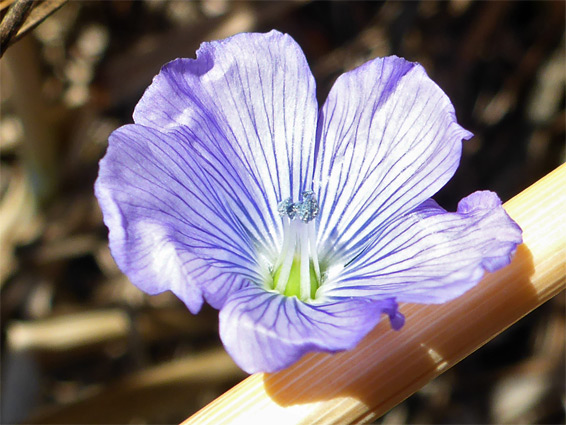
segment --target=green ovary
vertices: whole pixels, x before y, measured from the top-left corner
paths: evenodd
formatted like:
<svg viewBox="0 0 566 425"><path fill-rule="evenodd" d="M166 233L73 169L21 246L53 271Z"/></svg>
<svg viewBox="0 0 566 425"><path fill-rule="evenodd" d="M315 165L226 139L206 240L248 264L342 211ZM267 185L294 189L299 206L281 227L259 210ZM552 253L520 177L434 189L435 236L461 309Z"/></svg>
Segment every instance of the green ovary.
<svg viewBox="0 0 566 425"><path fill-rule="evenodd" d="M301 299L300 290L300 259L295 258L293 261L290 272L288 281L284 289L283 295L288 296L296 296ZM310 261L309 269L310 287L310 298L314 300L316 292L320 285L319 281L316 276L314 265L312 261ZM275 272L273 276L273 288L276 288L278 283L282 267L281 265Z"/></svg>

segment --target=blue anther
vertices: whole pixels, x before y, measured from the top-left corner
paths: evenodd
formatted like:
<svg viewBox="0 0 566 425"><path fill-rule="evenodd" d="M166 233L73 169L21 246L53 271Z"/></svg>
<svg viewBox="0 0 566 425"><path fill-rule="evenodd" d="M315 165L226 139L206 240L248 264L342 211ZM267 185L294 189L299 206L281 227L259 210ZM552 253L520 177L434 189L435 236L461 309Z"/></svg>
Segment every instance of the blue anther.
<svg viewBox="0 0 566 425"><path fill-rule="evenodd" d="M316 217L319 211L319 206L317 200L313 191L306 191L302 193L302 202L293 203L292 198L288 198L282 201L278 204L278 211L281 216L288 216L292 221L296 216L303 222L307 223Z"/></svg>

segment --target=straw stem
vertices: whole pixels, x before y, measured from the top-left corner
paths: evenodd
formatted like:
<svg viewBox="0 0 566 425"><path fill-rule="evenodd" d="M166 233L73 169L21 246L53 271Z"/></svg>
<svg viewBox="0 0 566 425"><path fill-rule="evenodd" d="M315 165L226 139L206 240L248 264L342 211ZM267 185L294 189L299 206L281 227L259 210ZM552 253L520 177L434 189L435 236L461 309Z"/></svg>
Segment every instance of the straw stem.
<svg viewBox="0 0 566 425"><path fill-rule="evenodd" d="M406 324L400 332L391 331L386 320L380 323L354 350L333 355L317 353L308 355L290 368L274 374L258 374L251 376L188 419L183 424L251 423L294 424L366 423L382 415L440 374L464 358L531 311L564 289L566 285L566 228L564 224L566 207L566 165L563 165L505 204L506 211L517 221L524 231L524 243L519 248L511 264L498 272L488 275L472 290L454 301L441 305L401 305L401 311L406 317Z"/></svg>

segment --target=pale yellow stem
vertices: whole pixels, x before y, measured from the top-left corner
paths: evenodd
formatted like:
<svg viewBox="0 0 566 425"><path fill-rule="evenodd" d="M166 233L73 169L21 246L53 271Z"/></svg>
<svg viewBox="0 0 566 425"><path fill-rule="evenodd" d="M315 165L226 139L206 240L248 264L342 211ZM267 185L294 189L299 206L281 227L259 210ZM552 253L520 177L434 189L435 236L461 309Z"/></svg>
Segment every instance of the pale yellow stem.
<svg viewBox="0 0 566 425"><path fill-rule="evenodd" d="M403 305L400 310L406 315L406 324L400 332L391 331L385 319L352 351L332 355L316 353L308 355L290 368L274 374L257 374L248 378L184 422L184 424L214 424L223 423L258 424L365 423L383 414L453 365L467 356L525 315L564 289L566 285L566 164L553 172L505 204L506 211L517 221L524 231L524 244L520 246L511 264L498 272L488 275L472 290L454 301L441 305Z"/></svg>

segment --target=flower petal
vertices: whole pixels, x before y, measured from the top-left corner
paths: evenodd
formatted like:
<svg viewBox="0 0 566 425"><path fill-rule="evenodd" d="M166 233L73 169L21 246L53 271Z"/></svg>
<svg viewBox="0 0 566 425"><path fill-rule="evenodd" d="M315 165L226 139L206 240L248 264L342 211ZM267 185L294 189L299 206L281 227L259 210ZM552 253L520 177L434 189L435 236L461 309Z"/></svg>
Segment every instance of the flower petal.
<svg viewBox="0 0 566 425"><path fill-rule="evenodd" d="M268 208L275 209L278 202L291 196L295 199L305 190L307 175L311 176L313 165L312 153L316 137L317 107L315 82L302 50L289 35L273 31L267 34L253 33L238 34L225 40L203 43L197 52L197 59L177 59L164 66L134 110L134 122L167 132L190 131L209 136L201 139L202 144L230 161L240 161L247 167L269 202Z"/></svg>
<svg viewBox="0 0 566 425"><path fill-rule="evenodd" d="M339 77L322 108L318 131L319 148L313 182L320 202L319 242L326 256L338 251L348 260L356 256L361 248L381 224L412 209L434 194L451 178L459 163L462 139L469 139L472 135L457 124L453 107L445 94L426 74L421 66L396 57L387 57L373 60Z"/></svg>
<svg viewBox="0 0 566 425"><path fill-rule="evenodd" d="M485 271L491 272L509 264L517 246L522 242L521 229L505 212L497 195L488 191L473 193L459 202L457 213L448 213L430 198L414 210L385 226L366 247L363 253L345 268L339 279L321 287L317 296L351 297L367 297L371 299L394 298L399 302L440 303L448 301L460 295L475 285L482 277Z"/></svg>
<svg viewBox="0 0 566 425"><path fill-rule="evenodd" d="M179 294L190 291L182 298L197 311L203 296L216 308L220 308L231 291L250 282L262 282L261 269L268 266L263 262L276 258L283 236L282 221L277 212L278 202L292 195L296 197L305 189L305 176L312 173L312 152L315 139L317 112L314 80L300 48L289 36L273 31L268 34L241 34L222 41L203 44L197 53L197 59L178 59L164 66L138 104L134 113L136 125L121 128L111 136L107 156L102 162L97 190L110 231L111 249L120 266L137 285L152 293L170 289ZM154 246L162 247L160 252L155 252Z"/></svg>
<svg viewBox="0 0 566 425"><path fill-rule="evenodd" d="M189 142L140 125L128 125L117 130L111 136L107 154L101 162L95 190L108 228L111 252L122 271L141 289L152 294L170 290L177 294L194 313L202 306L202 296L207 294L215 307L220 307L229 291L241 287L244 279L260 279L261 270L256 253L258 246L251 232L242 227L240 217L245 213L237 210L239 204L235 202L216 185L214 179L203 169L200 157L192 150Z"/></svg>
<svg viewBox="0 0 566 425"><path fill-rule="evenodd" d="M263 372L273 372L287 367L307 352L314 351L335 352L353 348L378 322L382 313L387 313L398 325L402 317L397 311L397 304L392 300L382 300L377 302L361 299L331 301L317 305L306 304L294 297L287 297L251 286L232 294L220 312L220 335L226 349L238 365L248 373Z"/></svg>

